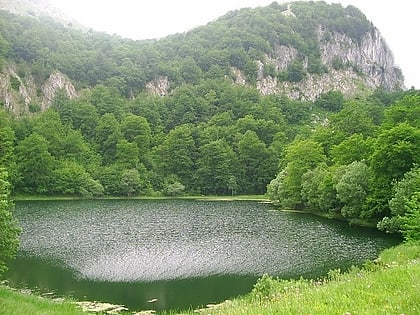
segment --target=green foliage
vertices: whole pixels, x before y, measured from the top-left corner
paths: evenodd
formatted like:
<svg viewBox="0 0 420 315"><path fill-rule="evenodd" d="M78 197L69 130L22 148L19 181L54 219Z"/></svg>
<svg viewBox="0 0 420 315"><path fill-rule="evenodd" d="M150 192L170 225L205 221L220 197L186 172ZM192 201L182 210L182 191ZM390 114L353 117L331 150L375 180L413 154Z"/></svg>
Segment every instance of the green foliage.
<svg viewBox="0 0 420 315"><path fill-rule="evenodd" d="M318 106L323 109L333 112L337 112L341 110L343 106L344 102L344 98L342 93L338 91L331 90L331 91L321 94L315 101L315 105Z"/></svg>
<svg viewBox="0 0 420 315"><path fill-rule="evenodd" d="M302 177L307 171L315 168L319 163L327 161L320 144L312 140L308 139L309 140L296 140L287 147L285 159L287 163L284 170L285 174L283 184L281 185L282 191L278 193L281 197L280 200L283 206L287 207L298 208L302 207L303 203L302 198Z"/></svg>
<svg viewBox="0 0 420 315"><path fill-rule="evenodd" d="M175 182L167 184L166 188L165 189L165 195L168 196L172 197L179 196L183 195L185 190L185 186L181 183L179 181L175 181Z"/></svg>
<svg viewBox="0 0 420 315"><path fill-rule="evenodd" d="M88 172L80 165L73 161L66 161L61 164L61 166L54 171L53 180L54 184L51 192L62 195L76 195L86 197L95 197L103 195L104 189L100 183L92 178Z"/></svg>
<svg viewBox="0 0 420 315"><path fill-rule="evenodd" d="M277 201L284 207L299 209L303 207L308 211L344 217L350 220L364 220L371 223L378 222L377 227L388 232L402 232L406 216L407 203L419 189L418 176L418 161L420 146L419 130L417 121L418 93L413 90L405 93L398 92L388 96L380 94L385 103L381 103L377 95L367 99L351 99L343 103L343 107L328 115L328 119L309 132L301 130L296 140L286 145L280 157L280 171L267 187L267 194L270 199ZM315 108L327 110L330 98L334 100L336 95L330 93L314 102ZM393 104L388 104L388 99L394 100ZM283 104L284 100L280 99L279 106Z"/></svg>
<svg viewBox="0 0 420 315"><path fill-rule="evenodd" d="M366 198L368 193L369 185L369 173L368 166L363 161L361 162L356 161L346 166L342 166L336 170L334 178L334 186L337 192L337 199L341 201L344 205L341 209L341 213L344 217L351 218L356 218L360 216Z"/></svg>
<svg viewBox="0 0 420 315"><path fill-rule="evenodd" d="M295 60L288 66L287 71L281 78L283 78L288 81L293 82L299 82L303 80L306 74L306 72L301 61Z"/></svg>
<svg viewBox="0 0 420 315"><path fill-rule="evenodd" d="M0 167L5 167L9 174L9 178L12 182L16 180L16 165L15 146L16 136L11 123L10 118L5 111L0 109Z"/></svg>
<svg viewBox="0 0 420 315"><path fill-rule="evenodd" d="M415 193L420 191L420 168L417 166L405 174L403 178L393 186L393 190L394 194L392 199L389 202L391 213L395 216L404 215L406 211L407 202L412 199Z"/></svg>
<svg viewBox="0 0 420 315"><path fill-rule="evenodd" d="M238 173L238 158L233 150L225 140L216 140L204 145L200 147L199 157L197 162L198 164L198 168L197 173L199 177L199 184L201 193L213 195L225 195L229 193L229 182L232 176L235 178Z"/></svg>
<svg viewBox="0 0 420 315"><path fill-rule="evenodd" d="M401 219L401 231L406 241L420 241L420 192L418 191L409 199L406 205L406 214Z"/></svg>
<svg viewBox="0 0 420 315"><path fill-rule="evenodd" d="M273 296L276 292L277 286L278 286L278 282L267 274L264 274L257 282L254 286L251 294L258 298L263 299L267 299Z"/></svg>
<svg viewBox="0 0 420 315"><path fill-rule="evenodd" d="M319 164L315 169L311 169L302 175L302 189L301 193L303 202L309 211L315 212L334 213L340 204L337 199L337 192L333 180L334 172L324 164Z"/></svg>
<svg viewBox="0 0 420 315"><path fill-rule="evenodd" d="M52 187L54 170L56 163L55 159L48 150L49 144L47 140L39 134L33 133L20 142L19 143L16 149L17 153L17 160L19 177L16 185L18 189L27 193L43 194L51 191Z"/></svg>
<svg viewBox="0 0 420 315"><path fill-rule="evenodd" d="M331 147L331 152L332 161L339 165L346 165L351 163L354 161L360 161L365 160L369 158L373 150L371 141L365 138L360 134L354 134L344 140L340 143Z"/></svg>
<svg viewBox="0 0 420 315"><path fill-rule="evenodd" d="M374 184L375 193L374 200L379 207L386 207L391 195L391 187L393 182L401 180L406 172L408 172L414 165L419 163L420 151L420 129L409 125L408 123L401 123L390 129L386 129L380 133L375 144L373 153L370 158L370 164L374 179Z"/></svg>
<svg viewBox="0 0 420 315"><path fill-rule="evenodd" d="M139 192L141 188L141 177L139 171L136 169L127 169L122 172L121 177L121 192L125 195L129 197Z"/></svg>
<svg viewBox="0 0 420 315"><path fill-rule="evenodd" d="M16 77L11 75L9 76L10 84L13 90L18 91L19 91L21 83L21 81Z"/></svg>
<svg viewBox="0 0 420 315"><path fill-rule="evenodd" d="M365 136L373 135L374 127L373 120L371 116L368 111L368 107L366 102L360 101L352 100L344 103L342 109L337 113L331 116L331 125L335 132L341 132L346 136L350 136L356 134L361 134Z"/></svg>
<svg viewBox="0 0 420 315"><path fill-rule="evenodd" d="M345 68L345 64L340 58L336 57L332 60L332 67L336 70L341 70Z"/></svg>
<svg viewBox="0 0 420 315"><path fill-rule="evenodd" d="M12 202L9 200L10 190L10 185L8 181L7 174L4 168L0 168L0 277L7 270L6 263L10 259L16 255L19 244L19 239L20 229L17 223L13 217L11 210L13 206Z"/></svg>
<svg viewBox="0 0 420 315"><path fill-rule="evenodd" d="M373 30L372 25L360 11L350 6L345 8L340 5L329 5L323 2L299 2L292 5L292 10L296 18L285 17L282 13L286 6L270 6L252 9L243 9L232 12L202 27L198 27L186 33L169 36L158 41L136 41L94 32L81 32L75 29L65 27L51 20L16 16L2 11L0 15L1 32L0 37L0 59L12 57L16 62L31 65L32 71L38 82L43 82L51 71L58 70L66 74L82 88L100 86L99 94L109 93L102 88L107 87L115 97L100 103L93 102L100 114L108 113L110 104L118 105L118 96L131 97L145 91L146 83L163 76L169 77L172 88L186 84L197 84L205 78L223 79L225 75L229 75L231 66L237 68L247 75L247 82L255 82L257 75L256 60L264 60L264 56L273 53L273 47L280 45L296 48L302 61L306 56L308 61L307 69L303 69L302 64L293 63L287 72L286 79L295 82L300 81L307 73L322 74L327 70L322 63L317 35L319 28L323 29L325 38L334 33L345 34L357 42ZM267 67L267 75L275 76L275 69Z"/></svg>
<svg viewBox="0 0 420 315"><path fill-rule="evenodd" d="M408 217L413 217L415 223L416 217L416 212L415 210L417 197L416 196L420 190L420 169L416 167L404 174L404 178L393 185L393 197L389 200L390 216L385 216L378 224L378 229L393 233L398 232L403 232L404 234L406 224L413 223ZM411 213L407 212L411 211Z"/></svg>

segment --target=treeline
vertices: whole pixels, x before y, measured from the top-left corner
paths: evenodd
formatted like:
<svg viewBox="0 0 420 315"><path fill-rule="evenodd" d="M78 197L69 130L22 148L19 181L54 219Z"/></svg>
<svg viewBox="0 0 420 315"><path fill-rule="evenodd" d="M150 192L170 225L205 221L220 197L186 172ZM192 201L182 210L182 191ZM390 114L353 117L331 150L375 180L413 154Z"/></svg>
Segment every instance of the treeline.
<svg viewBox="0 0 420 315"><path fill-rule="evenodd" d="M313 104L293 101L279 96L263 97L256 89L234 85L226 81L204 81L197 86L187 85L177 89L171 96L162 98L141 94L129 101L119 95L117 90L100 85L84 93L78 100L69 100L64 92L58 93L49 110L29 117L13 119L4 110L1 115L1 146L0 163L8 167L15 194L67 194L88 196L111 195L196 194L263 194L269 181L275 176L282 146L293 138L305 124L310 124L310 112Z"/></svg>
<svg viewBox="0 0 420 315"><path fill-rule="evenodd" d="M30 72L40 86L53 71L58 70L69 77L79 90L87 87L92 88L99 84L115 88L125 97L132 97L145 90L146 83L162 76L168 76L172 89L185 84L196 84L207 79L221 79L232 75L232 67L239 69L245 74L249 83L256 80L258 67L255 60L265 61L265 55L273 55L276 47L280 45L297 48L298 58L288 69L276 70L273 65L266 67L266 75L277 76L280 81L298 81L304 78L307 72L320 74L328 71L327 67L321 63L318 36L320 26L326 41L332 32L339 32L353 38L355 42L360 41L364 34L373 30L373 26L359 10L351 6L344 8L340 5L329 5L324 2L296 2L291 5L296 18L285 16L281 13L287 9L287 5L273 2L269 7L233 11L213 22L183 34L177 34L158 40L134 41L91 31L84 32L63 26L47 18L37 19L30 17L20 17L0 11L0 64L11 60L17 64L17 72L22 79ZM307 59L307 68L302 66Z"/></svg>
<svg viewBox="0 0 420 315"><path fill-rule="evenodd" d="M1 115L1 146L0 163L7 166L15 194L50 194L91 196L108 195L120 195L124 196L194 194L218 195L237 194L264 194L268 183L281 171L278 177L269 187L270 196L281 201L284 206L296 208L308 207L317 211L343 211L344 216L384 215L393 182L400 179L417 163L419 146L417 142L418 128L415 112L418 108L418 96L414 91L406 92L410 95L395 102L403 93L388 94L378 90L370 99L345 101L340 92L329 92L314 102L293 101L278 95L263 96L254 88L234 85L226 81L207 80L196 86L186 85L177 89L169 97L158 97L142 94L128 101L114 89L99 85L91 90L87 90L76 100L70 100L64 92L58 93L48 111L16 120L3 111ZM346 179L354 169L368 171L361 178L364 190L349 203L343 200L353 195L340 192L339 175ZM393 156L389 156L389 147L399 140L408 142ZM361 211L363 204L369 201L366 211Z"/></svg>
<svg viewBox="0 0 420 315"><path fill-rule="evenodd" d="M385 107L381 108L363 100L352 100L344 103L342 109L335 114L329 116L328 122L320 125L309 134L304 136L298 135L284 150L284 158L280 160L280 171L268 186L268 193L271 199L279 202L281 206L294 209L303 209L316 213L322 213L336 217L346 218L351 221L364 220L379 221L378 228L389 231L403 231L415 239L419 239L420 213L420 98L418 91L408 91L404 97L385 102Z"/></svg>

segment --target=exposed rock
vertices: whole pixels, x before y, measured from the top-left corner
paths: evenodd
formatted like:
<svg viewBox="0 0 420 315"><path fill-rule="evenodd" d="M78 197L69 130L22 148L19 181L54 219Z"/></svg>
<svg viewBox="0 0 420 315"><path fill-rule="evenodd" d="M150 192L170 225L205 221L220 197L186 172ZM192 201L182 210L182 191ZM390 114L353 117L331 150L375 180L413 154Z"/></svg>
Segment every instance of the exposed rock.
<svg viewBox="0 0 420 315"><path fill-rule="evenodd" d="M235 84L244 85L246 85L246 77L241 70L235 67L232 67L231 70L233 75L235 79L234 80Z"/></svg>
<svg viewBox="0 0 420 315"><path fill-rule="evenodd" d="M168 77L166 76L162 76L146 84L146 91L151 94L153 95L160 96L167 96L169 92L170 87L170 83Z"/></svg>
<svg viewBox="0 0 420 315"><path fill-rule="evenodd" d="M22 78L18 75L15 67L11 65L4 69L0 75L0 99L3 101L5 109L17 114L27 111L28 105L33 99L36 94L36 86L32 76L26 75L26 80ZM14 83L11 83L13 79Z"/></svg>
<svg viewBox="0 0 420 315"><path fill-rule="evenodd" d="M334 60L338 58L342 63L354 66L360 70L364 74L369 77L369 83L372 88L383 86L388 89L403 88L403 78L400 70L396 68L393 55L379 31L375 27L374 32L365 34L360 44L355 42L349 37L339 33L333 33L330 40L322 42L320 46L322 64L331 65ZM323 31L319 29L319 38Z"/></svg>
<svg viewBox="0 0 420 315"><path fill-rule="evenodd" d="M134 313L133 315L151 315L156 314L156 311L152 310L144 310L146 311L142 311Z"/></svg>
<svg viewBox="0 0 420 315"><path fill-rule="evenodd" d="M82 301L80 302L76 302L74 303L80 307L81 307L82 311L87 312L101 313L110 314L118 314L125 311L129 310L125 307L121 305L116 305L108 303L94 302L86 301Z"/></svg>
<svg viewBox="0 0 420 315"><path fill-rule="evenodd" d="M44 97L41 106L43 110L49 107L50 104L54 97L56 92L60 89L64 89L69 98L76 98L77 94L75 89L70 80L65 77L61 72L55 71L50 76L45 83L41 87Z"/></svg>
<svg viewBox="0 0 420 315"><path fill-rule="evenodd" d="M292 12L291 8L291 4L288 4L288 6L287 10L286 10L281 13L285 16L292 17L296 18L296 15Z"/></svg>
<svg viewBox="0 0 420 315"><path fill-rule="evenodd" d="M381 87L391 90L404 88L402 72L395 66L393 55L377 29L370 33L365 34L360 43L356 42L346 35L339 33L329 34L329 39L325 41L324 36L325 31L320 28L318 32L318 37L322 63L329 71L321 75L315 74L309 74L300 82L279 81L276 77L264 76L264 64L273 64L278 72L285 71L291 62L297 58L298 52L295 48L279 45L275 46L273 56L266 56L266 60L257 62L258 69L257 88L263 95L279 93L284 93L292 99L313 100L323 93L333 90L338 90L347 95L353 95L358 94ZM339 69L334 69L333 64L338 61L344 66ZM303 60L303 67L307 68L308 60L306 56Z"/></svg>
<svg viewBox="0 0 420 315"><path fill-rule="evenodd" d="M277 44L275 44L274 48L273 55L272 57L268 56L266 56L266 62L274 64L276 68L276 70L281 71L282 71L286 70L290 63L296 58L298 54L298 50L295 48Z"/></svg>
<svg viewBox="0 0 420 315"><path fill-rule="evenodd" d="M72 98L78 97L76 91L70 80L66 78L63 74L57 71L51 74L41 87L40 94L32 74L26 74L19 76L14 65L10 65L4 68L0 74L0 99L3 103L5 109L18 115L29 111L29 107L31 103L38 104L42 110L48 108L58 89L64 89L69 97Z"/></svg>

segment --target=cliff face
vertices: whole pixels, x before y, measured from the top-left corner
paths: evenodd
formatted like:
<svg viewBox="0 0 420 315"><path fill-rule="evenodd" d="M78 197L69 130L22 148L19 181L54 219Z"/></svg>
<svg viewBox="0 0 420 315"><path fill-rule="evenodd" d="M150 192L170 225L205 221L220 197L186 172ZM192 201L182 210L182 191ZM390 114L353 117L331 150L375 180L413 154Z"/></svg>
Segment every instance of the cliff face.
<svg viewBox="0 0 420 315"><path fill-rule="evenodd" d="M320 28L318 36L322 65L326 67L326 73L320 74L307 74L304 79L299 82L280 81L277 77L264 76L264 68L269 64L274 65L277 71L284 71L298 56L298 51L294 48L278 45L271 56L267 55L264 61L258 61L258 74L257 87L263 95L278 93L284 93L294 99L301 99L314 100L321 94L333 90L338 90L347 95L353 95L364 91L383 87L388 90L404 89L404 79L400 70L395 65L393 55L376 27L373 33L366 33L361 42L356 42L344 34L334 33L326 40L323 32ZM304 70L308 67L307 56L302 63Z"/></svg>
<svg viewBox="0 0 420 315"><path fill-rule="evenodd" d="M385 41L378 30L375 28L374 32L365 34L360 44L356 42L352 41L352 39L341 34L335 33L331 40L321 44L321 56L324 64L331 65L337 59L346 64L353 65L361 71L361 73L368 77L366 83L372 87L377 87L381 85L390 90L403 87L403 78L400 70L396 68L393 56Z"/></svg>
<svg viewBox="0 0 420 315"><path fill-rule="evenodd" d="M39 87L35 83L33 76L29 74L21 75L18 74L14 66L8 65L0 74L0 99L7 110L14 113L15 115L47 109L54 97L56 92L60 89L64 89L69 98L74 98L78 96L75 88L68 78L58 71L52 73L46 81Z"/></svg>
<svg viewBox="0 0 420 315"><path fill-rule="evenodd" d="M395 64L393 55L377 28L371 33L366 33L359 43L348 36L336 32L326 36L325 31L320 28L318 32L318 41L322 65L326 68L325 73L319 74L307 73L303 80L298 82L282 81L276 76L265 75L265 69L268 65L273 66L277 72L286 71L291 63L302 58L297 48L276 44L270 55L266 55L264 60L255 60L258 69L256 87L263 95L274 94L285 94L291 99L314 100L323 93L333 90L337 90L348 96L365 93L380 87L390 90L404 89L404 79L400 69ZM167 78L162 82L162 77L146 85L149 93L162 96L168 95L170 85ZM231 68L233 83L241 85L251 85L245 74L237 68ZM308 58L304 57L301 62L304 69L308 70Z"/></svg>

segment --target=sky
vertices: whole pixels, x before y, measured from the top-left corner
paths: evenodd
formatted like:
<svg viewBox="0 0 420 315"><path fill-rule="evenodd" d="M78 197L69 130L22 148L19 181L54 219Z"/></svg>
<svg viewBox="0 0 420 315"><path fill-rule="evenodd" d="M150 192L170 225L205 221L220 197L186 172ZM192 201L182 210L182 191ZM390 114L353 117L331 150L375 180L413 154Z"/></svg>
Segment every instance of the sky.
<svg viewBox="0 0 420 315"><path fill-rule="evenodd" d="M93 29L134 39L143 39L160 38L165 36L190 30L197 26L204 25L214 20L232 10L248 7L267 6L275 0L136 0L50 0L48 1L69 16L74 18L82 24ZM416 0L400 0L396 1L374 0L337 0L325 2L341 3L345 6L350 4L359 8L380 31L394 55L396 65L402 69L406 87L420 88L420 44L417 33L420 28L420 18L418 14L420 7L420 3ZM276 0L280 3L288 1Z"/></svg>

